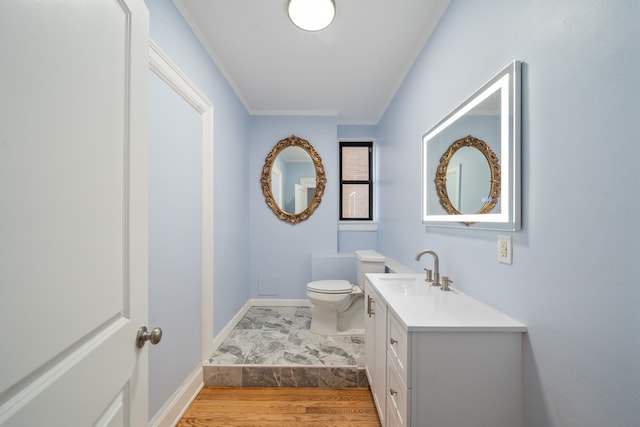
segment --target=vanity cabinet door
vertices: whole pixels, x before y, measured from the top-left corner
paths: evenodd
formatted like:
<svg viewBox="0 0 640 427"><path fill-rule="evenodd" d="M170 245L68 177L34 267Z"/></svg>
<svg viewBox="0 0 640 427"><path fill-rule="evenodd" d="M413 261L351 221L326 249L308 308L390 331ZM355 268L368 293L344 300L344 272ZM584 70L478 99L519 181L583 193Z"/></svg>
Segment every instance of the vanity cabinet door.
<svg viewBox="0 0 640 427"><path fill-rule="evenodd" d="M375 290L367 281L365 284L365 366L371 390L380 420L382 426L385 426L386 410L386 374L387 310L386 306Z"/></svg>
<svg viewBox="0 0 640 427"><path fill-rule="evenodd" d="M408 413L407 402L407 395L409 394L409 390L404 382L400 377L393 364L389 363L387 369L387 419L391 420L392 418L396 421L392 422L388 421L387 427L391 424L402 426L408 426L407 417Z"/></svg>
<svg viewBox="0 0 640 427"><path fill-rule="evenodd" d="M392 400L388 399L387 402L387 422L385 427L406 427L398 417L398 415L393 406Z"/></svg>
<svg viewBox="0 0 640 427"><path fill-rule="evenodd" d="M389 311L388 318L388 353L389 365L393 365L403 382L409 387L411 387L410 378L407 374L407 370L409 362L409 337L408 332L401 322L392 311Z"/></svg>

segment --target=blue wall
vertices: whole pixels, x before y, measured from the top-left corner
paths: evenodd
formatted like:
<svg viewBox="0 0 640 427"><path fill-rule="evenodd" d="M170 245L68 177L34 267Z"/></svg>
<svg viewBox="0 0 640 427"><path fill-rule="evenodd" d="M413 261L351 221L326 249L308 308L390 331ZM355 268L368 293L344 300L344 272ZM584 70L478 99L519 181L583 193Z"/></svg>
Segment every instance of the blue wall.
<svg viewBox="0 0 640 427"><path fill-rule="evenodd" d="M149 325L163 327L162 345L154 347L149 356L149 413L150 419L160 410L166 401L201 362L201 221L202 203L201 152L202 136L201 115L188 104L171 88L149 70L149 121L154 124L149 130Z"/></svg>
<svg viewBox="0 0 640 427"><path fill-rule="evenodd" d="M273 297L291 299L306 298L306 285L311 279L311 253L316 252L337 252L338 174L338 150L336 117L254 116L250 128L250 143L246 173L250 178L249 200L250 224L250 244L249 259L251 260L249 285L251 297L258 298ZM260 183L260 177L266 156L277 142L293 134L309 141L321 158L327 178L327 182L321 204L309 219L295 225L291 225L278 219L265 203Z"/></svg>
<svg viewBox="0 0 640 427"><path fill-rule="evenodd" d="M636 256L640 253L640 227L638 223L640 173L636 163L640 156L637 134L632 128L640 117L638 104L640 65L640 10L634 2L618 1L453 1L378 126L380 227L378 250L418 270L424 266L412 260L419 250L430 247L439 253L441 272L452 277L457 287L526 323L529 330L524 347L525 413L527 427L594 426L640 426L640 335L637 328L640 299ZM420 171L421 135L513 59L523 60L522 200L523 204L523 230L513 233L513 265L499 264L496 260L496 232L426 228L420 225Z"/></svg>
<svg viewBox="0 0 640 427"><path fill-rule="evenodd" d="M149 0L146 4L150 12L150 37L177 66L208 98L214 105L214 334L218 333L249 299L249 258L248 203L249 179L247 171L249 115L230 86L201 45L170 0ZM187 378L200 359L200 323L194 324L187 320L200 313L198 284L198 303L194 313L193 301L187 306L178 303L180 299L189 298L193 292L185 291L189 296L162 288L162 282L154 281L153 276L162 277L163 271L158 264L150 264L150 316L159 316L164 322L160 326L173 325L169 330L165 330L163 345L153 349L154 355L150 357L150 378L149 413L151 419ZM182 129L187 124L181 119L176 119L169 123L160 116L151 114L150 131L175 127ZM188 340L195 335L199 340L184 345L183 353L165 347L165 343ZM150 97L157 100L162 89L157 86L150 86ZM186 279L190 270L182 267L176 274ZM150 245L150 257L157 250L163 250L152 241ZM200 158L192 161L192 169L200 171ZM151 220L157 214L151 204Z"/></svg>
<svg viewBox="0 0 640 427"><path fill-rule="evenodd" d="M154 0L145 2L150 11L150 26L151 38L207 97L214 105L214 318L214 332L218 333L245 303L249 297L249 288L238 284L249 282L249 261L247 257L249 250L249 233L247 225L249 221L248 203L249 177L246 167L247 159L250 117L237 96L170 0Z"/></svg>

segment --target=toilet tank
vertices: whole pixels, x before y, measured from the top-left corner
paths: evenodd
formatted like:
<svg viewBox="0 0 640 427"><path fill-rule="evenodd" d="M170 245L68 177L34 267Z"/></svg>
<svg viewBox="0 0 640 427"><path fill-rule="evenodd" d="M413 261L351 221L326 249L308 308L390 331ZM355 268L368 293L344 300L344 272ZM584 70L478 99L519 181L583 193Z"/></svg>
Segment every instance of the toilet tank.
<svg viewBox="0 0 640 427"><path fill-rule="evenodd" d="M357 268L358 285L363 288L364 286L366 273L385 273L385 257L373 250L359 250L355 251Z"/></svg>

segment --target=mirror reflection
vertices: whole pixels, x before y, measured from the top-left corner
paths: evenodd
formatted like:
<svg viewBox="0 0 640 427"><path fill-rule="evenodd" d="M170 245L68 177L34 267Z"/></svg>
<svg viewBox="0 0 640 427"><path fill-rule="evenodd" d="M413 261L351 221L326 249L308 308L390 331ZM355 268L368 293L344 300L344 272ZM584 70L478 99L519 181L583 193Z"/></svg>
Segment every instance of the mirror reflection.
<svg viewBox="0 0 640 427"><path fill-rule="evenodd" d="M271 175L271 187L274 199L279 208L287 213L294 214L300 213L307 208L315 193L316 187L315 167L308 153L302 148L295 146L290 146L282 150L276 157L273 164Z"/></svg>
<svg viewBox="0 0 640 427"><path fill-rule="evenodd" d="M278 142L266 158L262 173L261 182L264 196L267 204L278 218L292 224L305 220L310 216L320 203L326 180L321 160L309 142L293 135Z"/></svg>
<svg viewBox="0 0 640 427"><path fill-rule="evenodd" d="M519 91L520 62L514 61L423 136L423 195L422 218L426 225L454 227L461 225L492 229L519 229L519 146L520 142L519 127L520 98Z"/></svg>
<svg viewBox="0 0 640 427"><path fill-rule="evenodd" d="M449 162L447 169L447 189L449 198L454 208L459 212L465 214L477 213L485 203L491 188L491 174L489 165L481 152L477 149L470 147L462 147L453 155ZM451 198L452 194L449 190L452 186L455 190L455 197ZM460 191L461 187L465 190L464 195ZM452 184L448 183L451 176Z"/></svg>

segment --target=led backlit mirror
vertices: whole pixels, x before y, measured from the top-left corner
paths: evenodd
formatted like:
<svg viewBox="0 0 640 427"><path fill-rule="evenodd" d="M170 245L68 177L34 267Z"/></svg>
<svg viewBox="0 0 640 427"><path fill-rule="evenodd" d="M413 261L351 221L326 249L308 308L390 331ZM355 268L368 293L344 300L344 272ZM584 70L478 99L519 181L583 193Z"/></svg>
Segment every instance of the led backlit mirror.
<svg viewBox="0 0 640 427"><path fill-rule="evenodd" d="M520 62L515 60L437 124L423 136L422 199L422 222L427 226L460 227L505 230L518 230L520 226Z"/></svg>

